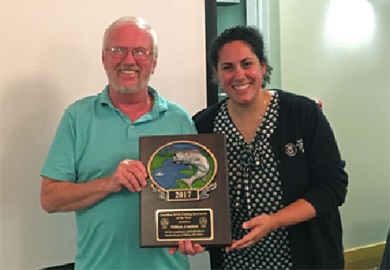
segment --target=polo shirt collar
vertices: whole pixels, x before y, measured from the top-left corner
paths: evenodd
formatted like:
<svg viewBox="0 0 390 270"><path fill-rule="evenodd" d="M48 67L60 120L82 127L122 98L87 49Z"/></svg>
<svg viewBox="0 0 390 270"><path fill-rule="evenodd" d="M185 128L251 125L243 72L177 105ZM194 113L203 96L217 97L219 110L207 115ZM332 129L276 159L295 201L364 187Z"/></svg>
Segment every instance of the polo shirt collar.
<svg viewBox="0 0 390 270"><path fill-rule="evenodd" d="M161 113L166 111L168 108L167 100L160 96L156 90L152 87L148 85L148 93L152 95L154 97L154 101L153 105L152 110L147 113L147 114L141 117L142 118L145 116L149 115L152 117L154 117ZM100 104L103 106L108 106L114 108L111 100L108 93L108 84L103 90L101 93L100 98Z"/></svg>
<svg viewBox="0 0 390 270"><path fill-rule="evenodd" d="M103 90L100 95L100 104L103 106L107 106L107 105L111 107L113 107L111 100L108 93L108 84Z"/></svg>

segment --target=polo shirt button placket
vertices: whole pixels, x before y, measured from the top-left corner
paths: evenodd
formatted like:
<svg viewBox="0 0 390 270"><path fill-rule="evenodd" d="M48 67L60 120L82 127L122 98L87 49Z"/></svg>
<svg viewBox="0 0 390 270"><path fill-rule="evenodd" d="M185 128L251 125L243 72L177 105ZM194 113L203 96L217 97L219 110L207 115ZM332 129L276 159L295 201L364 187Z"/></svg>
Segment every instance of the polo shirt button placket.
<svg viewBox="0 0 390 270"><path fill-rule="evenodd" d="M127 133L128 138L132 138L134 134L133 135L135 126L132 124L131 124L128 126Z"/></svg>

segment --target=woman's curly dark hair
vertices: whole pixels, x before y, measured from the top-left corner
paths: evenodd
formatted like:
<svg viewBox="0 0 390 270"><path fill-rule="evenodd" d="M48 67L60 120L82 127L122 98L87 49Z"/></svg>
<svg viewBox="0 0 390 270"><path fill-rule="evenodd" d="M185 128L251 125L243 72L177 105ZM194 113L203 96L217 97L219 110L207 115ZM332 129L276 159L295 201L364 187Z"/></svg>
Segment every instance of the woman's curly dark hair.
<svg viewBox="0 0 390 270"><path fill-rule="evenodd" d="M239 25L225 30L217 37L214 40L211 45L209 56L209 60L214 70L217 70L219 55L220 51L225 44L235 41L240 41L244 42L250 46L253 52L258 58L261 64L266 64L266 72L263 77L263 87L270 82L270 78L272 71L272 67L269 65L267 57L265 53L265 47L263 37L257 28L250 26Z"/></svg>

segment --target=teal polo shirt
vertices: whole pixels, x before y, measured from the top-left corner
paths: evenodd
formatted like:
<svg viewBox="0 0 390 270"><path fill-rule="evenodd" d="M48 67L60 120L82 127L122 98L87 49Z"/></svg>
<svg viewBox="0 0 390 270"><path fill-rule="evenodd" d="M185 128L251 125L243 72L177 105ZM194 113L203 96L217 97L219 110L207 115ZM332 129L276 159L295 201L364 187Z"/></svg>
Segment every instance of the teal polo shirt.
<svg viewBox="0 0 390 270"><path fill-rule="evenodd" d="M115 171L120 161L127 159L139 160L139 136L151 135L195 134L196 130L189 114L180 106L162 97L152 87L148 88L149 93L154 96L154 102L152 110L133 122L123 113L113 106L108 94L107 85L102 92L95 96L86 97L71 104L65 111L58 128L40 175L57 180L78 183L84 183L92 180L110 175ZM168 255L168 248L139 248L139 193L124 190L110 195L98 203L88 208L76 211L77 239L76 269L189 269L187 257L177 252L173 255Z"/></svg>

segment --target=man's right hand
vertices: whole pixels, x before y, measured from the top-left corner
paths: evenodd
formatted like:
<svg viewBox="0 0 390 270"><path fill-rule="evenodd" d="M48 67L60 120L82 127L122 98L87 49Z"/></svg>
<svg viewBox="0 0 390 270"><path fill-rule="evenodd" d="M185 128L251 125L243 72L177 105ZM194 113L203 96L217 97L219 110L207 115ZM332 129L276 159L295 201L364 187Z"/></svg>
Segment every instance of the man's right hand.
<svg viewBox="0 0 390 270"><path fill-rule="evenodd" d="M130 192L137 192L141 191L141 188L147 185L146 179L147 175L146 169L142 162L135 160L131 160L127 159L120 162L115 172L109 177L110 185L110 192L119 192L123 187L127 188Z"/></svg>

